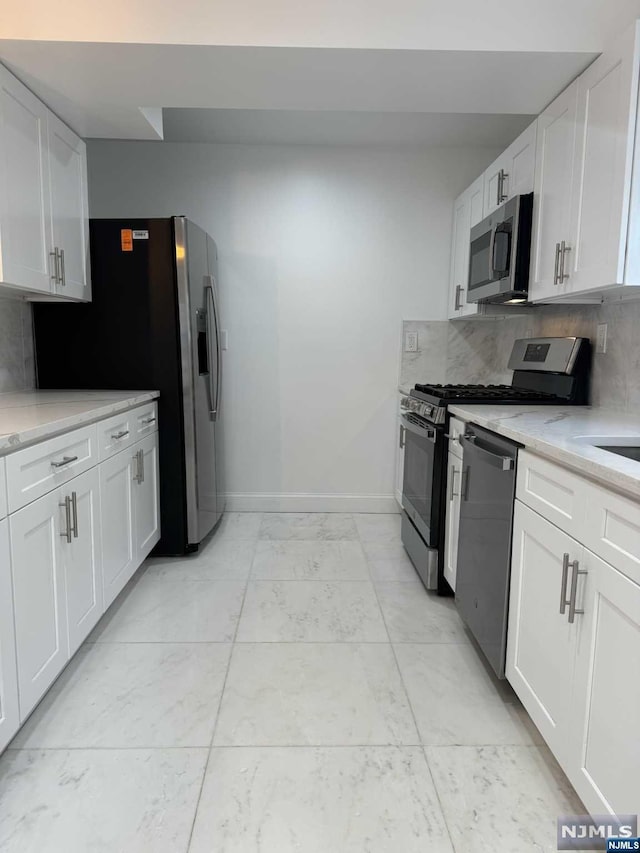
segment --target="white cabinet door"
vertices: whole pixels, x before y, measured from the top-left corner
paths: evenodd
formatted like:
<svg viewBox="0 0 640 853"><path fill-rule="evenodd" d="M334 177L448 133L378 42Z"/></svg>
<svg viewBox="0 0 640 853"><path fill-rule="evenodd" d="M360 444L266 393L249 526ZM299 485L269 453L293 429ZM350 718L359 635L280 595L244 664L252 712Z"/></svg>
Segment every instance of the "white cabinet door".
<svg viewBox="0 0 640 853"><path fill-rule="evenodd" d="M531 301L539 301L565 293L567 280L559 281L560 252L562 240L569 249L571 245L571 194L577 103L577 82L574 82L539 116L537 134L533 222L531 269L529 290ZM566 258L570 251L565 254L565 263L571 263Z"/></svg>
<svg viewBox="0 0 640 853"><path fill-rule="evenodd" d="M581 558L582 546L516 499L515 505L506 670L507 678L558 760L566 767L571 755L567 734L570 727L572 692L576 637L574 626L569 624L567 612L560 614L560 603L563 590L563 558L566 553L570 562Z"/></svg>
<svg viewBox="0 0 640 853"><path fill-rule="evenodd" d="M0 521L0 752L5 748L20 726L19 714L13 605L13 599L8 529L8 520Z"/></svg>
<svg viewBox="0 0 640 853"><path fill-rule="evenodd" d="M158 434L154 433L135 445L134 449L139 455L135 471L136 479L134 486L134 505L136 556L136 567L140 565L160 538L159 493L158 468Z"/></svg>
<svg viewBox="0 0 640 853"><path fill-rule="evenodd" d="M617 283L623 284L629 213L629 196L631 185L632 155L638 92L638 68L635 54L636 26L626 32L613 49L602 54L578 79L578 97L577 128L574 156L574 182L571 227L571 250L566 266L569 277L567 281L570 292L583 291Z"/></svg>
<svg viewBox="0 0 640 853"><path fill-rule="evenodd" d="M137 567L135 563L136 556L133 489L136 485L133 480L134 474L134 464L133 449L124 451L102 463L99 468L100 486L100 503L103 565L102 563L104 608L110 605L130 578Z"/></svg>
<svg viewBox="0 0 640 853"><path fill-rule="evenodd" d="M481 176L456 199L454 208L449 291L449 306L448 315L450 319L474 315L478 312L478 304L466 302L469 265L470 241L470 233L472 226L481 221L484 186L484 176Z"/></svg>
<svg viewBox="0 0 640 853"><path fill-rule="evenodd" d="M465 190L456 200L454 204L450 275L449 304L448 316L451 320L460 316L467 285L470 242L470 198L469 191Z"/></svg>
<svg viewBox="0 0 640 853"><path fill-rule="evenodd" d="M59 505L60 493L56 490L21 509L9 517L18 679L21 721L24 720L64 666L69 657L68 650L65 581L61 549L61 534L65 529L64 511Z"/></svg>
<svg viewBox="0 0 640 853"><path fill-rule="evenodd" d="M51 187L52 210L53 248L60 253L58 261L58 275L55 287L57 293L65 297L88 301L91 297L89 266L88 222L88 201L86 155L86 144L54 115L48 113L48 139Z"/></svg>
<svg viewBox="0 0 640 853"><path fill-rule="evenodd" d="M47 145L47 108L35 96L4 68L0 65L0 239L1 259L0 280L8 284L36 291L51 292L52 286L50 181Z"/></svg>
<svg viewBox="0 0 640 853"><path fill-rule="evenodd" d="M461 503L460 490L463 463L461 456L449 451L448 458L447 491L446 511L444 576L454 592L456 587L459 524Z"/></svg>
<svg viewBox="0 0 640 853"><path fill-rule="evenodd" d="M533 192L534 186L536 135L536 122L527 127L520 135L486 171L484 177L484 216L488 216L509 199L517 195Z"/></svg>
<svg viewBox="0 0 640 853"><path fill-rule="evenodd" d="M590 813L637 813L640 802L640 739L638 732L640 711L640 587L585 548L581 566L588 574L579 577L577 604L585 613L576 616L574 626L578 632L572 732L576 734L575 757L566 772Z"/></svg>
<svg viewBox="0 0 640 853"><path fill-rule="evenodd" d="M69 652L72 656L103 614L102 563L99 482L98 469L94 467L59 490L60 502L69 501L70 536L61 537L66 589Z"/></svg>
<svg viewBox="0 0 640 853"><path fill-rule="evenodd" d="M484 187L484 175L481 175L467 190L468 201L469 231L466 236L466 244L464 248L464 256L462 273L463 279L460 283L462 287L459 298L460 307L456 316L465 317L470 317L478 314L479 307L477 303L467 303L470 245L470 232L473 227L483 220Z"/></svg>

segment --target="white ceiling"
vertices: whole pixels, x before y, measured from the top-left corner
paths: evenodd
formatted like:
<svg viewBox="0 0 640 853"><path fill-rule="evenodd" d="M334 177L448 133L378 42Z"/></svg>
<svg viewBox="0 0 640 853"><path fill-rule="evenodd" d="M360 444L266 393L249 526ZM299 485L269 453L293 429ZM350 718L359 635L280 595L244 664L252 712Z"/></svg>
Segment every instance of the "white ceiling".
<svg viewBox="0 0 640 853"><path fill-rule="evenodd" d="M310 0L140 0L110 0L104 3L81 0L22 0L14 3L3 1L0 32L3 38L65 41L182 44L442 50L601 52L609 41L640 14L640 0L480 0Z"/></svg>
<svg viewBox="0 0 640 853"><path fill-rule="evenodd" d="M186 45L119 44L1 40L0 55L10 68L83 137L162 139L158 108L213 109L226 112L205 121L210 127L217 123L216 133L222 133L221 118L237 129L262 122L265 134L274 123L263 117L234 118L229 111L301 111L469 115L459 127L477 131L479 140L492 132L500 135L500 118L480 120L477 116L535 115L593 59L593 53L553 53L225 47ZM404 119L405 133L452 137L456 122L442 118L428 124L410 116ZM294 134L309 133L312 124L292 115L287 122ZM371 117L370 126L375 135L394 133L387 120ZM351 134L361 134L367 122L350 119ZM192 115L191 126L206 119ZM464 144L483 144L470 138ZM323 122L313 120L319 129Z"/></svg>
<svg viewBox="0 0 640 853"><path fill-rule="evenodd" d="M424 113L252 110L164 109L164 140L168 142L194 142L260 144L301 144L465 147L470 146L504 148L533 120L533 116Z"/></svg>

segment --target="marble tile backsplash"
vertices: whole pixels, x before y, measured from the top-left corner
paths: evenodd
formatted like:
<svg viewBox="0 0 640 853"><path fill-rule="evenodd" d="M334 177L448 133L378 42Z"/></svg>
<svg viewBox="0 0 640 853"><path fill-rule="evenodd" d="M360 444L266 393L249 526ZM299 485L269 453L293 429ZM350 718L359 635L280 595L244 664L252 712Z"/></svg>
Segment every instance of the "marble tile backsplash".
<svg viewBox="0 0 640 853"><path fill-rule="evenodd" d="M35 368L33 340L32 312L30 303L19 300L0 298L0 393L31 389L35 387Z"/></svg>
<svg viewBox="0 0 640 853"><path fill-rule="evenodd" d="M561 306L547 306L531 309L525 314L506 319L442 321L406 321L404 329L418 331L418 354L402 353L401 384L413 384L417 381L484 383L511 383L511 372L506 367L513 343L517 338L572 335L584 336L591 339L593 347L591 395L593 405L640 413L640 301L607 305ZM608 323L607 353L595 354L596 327L600 323Z"/></svg>

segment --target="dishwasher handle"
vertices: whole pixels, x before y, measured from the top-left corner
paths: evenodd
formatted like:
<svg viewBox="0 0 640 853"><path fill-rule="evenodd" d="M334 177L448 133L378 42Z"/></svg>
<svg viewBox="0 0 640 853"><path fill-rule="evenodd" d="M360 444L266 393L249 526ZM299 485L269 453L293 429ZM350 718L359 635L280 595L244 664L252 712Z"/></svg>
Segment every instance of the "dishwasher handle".
<svg viewBox="0 0 640 853"><path fill-rule="evenodd" d="M505 471L513 470L515 466L515 459L501 454L496 454L488 450L477 444L476 437L474 434L468 435L464 434L460 438L463 448L471 448L480 455L485 463L495 468Z"/></svg>

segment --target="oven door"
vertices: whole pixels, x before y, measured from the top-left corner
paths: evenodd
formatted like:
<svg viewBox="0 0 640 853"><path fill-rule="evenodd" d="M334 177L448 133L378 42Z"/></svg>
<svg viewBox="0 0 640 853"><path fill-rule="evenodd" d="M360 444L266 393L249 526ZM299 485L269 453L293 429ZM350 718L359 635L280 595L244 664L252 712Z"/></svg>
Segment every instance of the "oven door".
<svg viewBox="0 0 640 853"><path fill-rule="evenodd" d="M442 483L444 431L412 413L404 413L402 417L402 424L405 430L405 448L402 505L407 514L424 540L427 546L437 549L440 530L440 495Z"/></svg>

